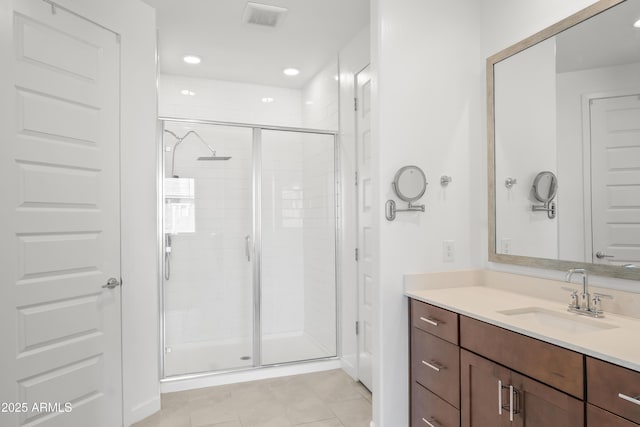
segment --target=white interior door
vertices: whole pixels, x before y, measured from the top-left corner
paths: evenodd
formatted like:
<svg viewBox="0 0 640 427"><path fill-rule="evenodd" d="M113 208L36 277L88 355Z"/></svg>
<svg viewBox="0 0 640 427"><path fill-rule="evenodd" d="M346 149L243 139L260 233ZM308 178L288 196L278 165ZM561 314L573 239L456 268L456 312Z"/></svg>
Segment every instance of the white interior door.
<svg viewBox="0 0 640 427"><path fill-rule="evenodd" d="M591 127L591 167L593 263L608 263L616 265L629 264L640 265L640 96L636 94L627 96L595 99L590 103Z"/></svg>
<svg viewBox="0 0 640 427"><path fill-rule="evenodd" d="M119 45L114 34L59 8L55 9L41 0L2 1L0 8L0 53L2 64L0 74L0 113L3 119L0 129L0 278L0 402L13 404L0 413L0 426L17 426L112 427L122 425L120 275L119 130ZM117 280L113 289L103 287L111 276Z"/></svg>
<svg viewBox="0 0 640 427"><path fill-rule="evenodd" d="M370 67L368 66L356 75L357 94L356 123L358 186L358 379L372 391L372 355L373 296L375 292L372 288L374 267L372 254L373 254L372 226L373 222L372 211L371 136L371 80Z"/></svg>

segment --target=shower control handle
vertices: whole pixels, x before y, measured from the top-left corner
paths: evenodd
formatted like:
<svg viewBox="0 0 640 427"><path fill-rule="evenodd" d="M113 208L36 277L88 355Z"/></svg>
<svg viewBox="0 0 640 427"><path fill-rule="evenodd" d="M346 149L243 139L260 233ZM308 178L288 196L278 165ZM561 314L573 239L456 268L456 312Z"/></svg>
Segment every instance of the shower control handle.
<svg viewBox="0 0 640 427"><path fill-rule="evenodd" d="M250 235L246 235L245 238L245 255L247 259L248 262L251 262L251 253L250 242L251 238Z"/></svg>

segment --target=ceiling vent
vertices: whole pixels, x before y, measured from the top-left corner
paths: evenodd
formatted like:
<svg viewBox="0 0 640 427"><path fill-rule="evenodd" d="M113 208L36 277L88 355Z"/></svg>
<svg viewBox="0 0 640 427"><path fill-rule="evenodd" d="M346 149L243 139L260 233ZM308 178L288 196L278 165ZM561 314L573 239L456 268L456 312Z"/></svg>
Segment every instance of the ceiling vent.
<svg viewBox="0 0 640 427"><path fill-rule="evenodd" d="M285 17L288 11L288 9L280 7L250 2L248 2L243 17L243 22L251 24L274 28L281 24Z"/></svg>

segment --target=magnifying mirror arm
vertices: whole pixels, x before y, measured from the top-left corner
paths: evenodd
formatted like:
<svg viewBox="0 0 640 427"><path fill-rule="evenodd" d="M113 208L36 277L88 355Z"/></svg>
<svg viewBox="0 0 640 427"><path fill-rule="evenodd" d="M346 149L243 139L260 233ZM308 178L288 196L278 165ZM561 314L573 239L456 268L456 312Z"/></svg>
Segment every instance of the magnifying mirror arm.
<svg viewBox="0 0 640 427"><path fill-rule="evenodd" d="M425 212L426 208L424 204L420 205L413 205L410 201L408 204L408 208L404 209L397 209L395 201L391 200L388 200L385 205L385 215L387 220L392 221L396 218L396 212Z"/></svg>
<svg viewBox="0 0 640 427"><path fill-rule="evenodd" d="M540 211L547 212L548 218L552 219L556 217L557 208L556 210L556 203L552 201L553 202L547 202L542 205L532 205L532 211Z"/></svg>

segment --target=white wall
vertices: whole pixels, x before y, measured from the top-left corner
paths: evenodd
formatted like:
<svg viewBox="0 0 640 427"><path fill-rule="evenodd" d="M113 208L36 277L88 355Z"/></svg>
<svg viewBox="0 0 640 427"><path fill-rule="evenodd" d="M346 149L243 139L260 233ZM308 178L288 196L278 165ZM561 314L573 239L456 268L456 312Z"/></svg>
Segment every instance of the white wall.
<svg viewBox="0 0 640 427"><path fill-rule="evenodd" d="M496 240L499 252L544 258L558 258L558 219L549 219L546 212L532 211L532 205L543 205L533 196L532 185L537 174L543 171L558 173L556 154L557 149L556 126L556 45L554 39L549 39L530 48L524 54L508 57L494 66L495 80L495 122L496 232ZM517 183L510 190L503 184L507 178L517 179ZM559 197L554 200L560 205Z"/></svg>
<svg viewBox="0 0 640 427"><path fill-rule="evenodd" d="M302 123L303 127L315 129L339 130L339 107L338 58L337 56L331 60L312 78L306 83L302 90Z"/></svg>
<svg viewBox="0 0 640 427"><path fill-rule="evenodd" d="M486 186L473 175L473 165L482 161L472 157L474 147L483 143L484 135L481 130L482 92L484 88L479 39L479 3L474 0L461 0L442 2L426 2L419 0L377 0L373 5L372 51L374 68L373 112L374 152L378 180L374 198L376 225L379 231L376 254L379 265L379 276L375 278L377 287L374 368L374 421L377 426L408 426L408 354L407 301L403 294L402 275L410 272L450 270L473 267L472 255L472 219L486 208L486 204L472 205L471 193L485 191ZM421 203L426 203L426 213L398 213L395 222L385 221L383 214L383 202L394 198L390 184L397 169L406 164L416 164L425 171L429 185ZM442 240L453 240L455 244L455 262L443 262ZM446 188L440 186L440 175L451 175L454 181Z"/></svg>
<svg viewBox="0 0 640 427"><path fill-rule="evenodd" d="M174 117L257 124L264 124L295 127L300 127L302 123L301 94L300 90L261 85L161 74L159 81L159 116L164 117ZM194 96L186 96L180 93L185 89L193 92ZM272 98L273 102L267 103L263 102L262 98Z"/></svg>
<svg viewBox="0 0 640 427"><path fill-rule="evenodd" d="M138 0L117 0L106 2L95 0L78 1L70 0L56 0L60 4L79 14L121 34L121 148L122 268L123 285L122 289L124 424L128 425L160 409L158 374L159 370L157 253L156 192L156 65L155 57L156 39L155 10Z"/></svg>

